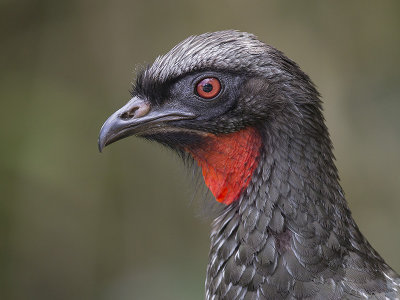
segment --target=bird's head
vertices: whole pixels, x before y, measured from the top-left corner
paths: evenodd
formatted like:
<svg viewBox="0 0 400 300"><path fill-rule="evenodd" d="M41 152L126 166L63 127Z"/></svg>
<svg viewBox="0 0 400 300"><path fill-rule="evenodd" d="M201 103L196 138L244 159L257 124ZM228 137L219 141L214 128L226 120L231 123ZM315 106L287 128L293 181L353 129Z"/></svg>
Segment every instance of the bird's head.
<svg viewBox="0 0 400 300"><path fill-rule="evenodd" d="M99 147L100 151L106 146L123 138L134 135L157 141L193 158L202 169L205 182L218 201L227 204L234 202L247 185L257 165L264 141L261 131L267 128L279 134L279 124L288 127L292 126L305 116L313 117L315 111L319 111L318 95L308 78L296 65L279 51L259 41L254 35L235 31L222 31L190 37L177 45L165 55L158 57L152 65L139 73L132 94L132 99L124 106L109 117L102 127L99 138Z"/></svg>

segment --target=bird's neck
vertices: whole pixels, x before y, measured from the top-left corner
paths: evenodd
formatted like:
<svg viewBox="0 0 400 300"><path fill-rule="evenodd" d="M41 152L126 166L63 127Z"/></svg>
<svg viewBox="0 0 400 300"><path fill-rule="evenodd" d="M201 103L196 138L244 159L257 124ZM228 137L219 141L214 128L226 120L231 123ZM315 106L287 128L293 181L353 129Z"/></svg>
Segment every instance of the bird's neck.
<svg viewBox="0 0 400 300"><path fill-rule="evenodd" d="M260 141L258 145L259 150L243 145L243 149L253 149L250 155L252 163L252 175L244 189L242 186L241 194L232 205L228 206L219 218L213 223L221 225L225 215L232 210L242 217L254 210L259 213L251 216L253 220L262 215L270 219L266 225L271 233L281 234L285 231L302 234L307 231L315 230L322 225L327 225L326 230L349 225L344 223L352 220L339 180L332 150L331 142L325 126L322 120L317 124L318 128L310 129L308 124L282 122L280 131L270 130L267 126L257 130ZM234 166L228 161L235 162L239 169L242 165L237 162L237 156L231 156L224 160L224 165ZM253 143L257 143L258 139L245 139ZM239 172L243 174L250 169L248 167ZM243 157L244 153L240 153L239 157ZM257 136L253 132L251 136ZM245 161L250 159L241 159Z"/></svg>
<svg viewBox="0 0 400 300"><path fill-rule="evenodd" d="M285 278L301 277L306 278L313 269L315 272L327 269L330 260L337 262L343 258L343 251L352 246L349 241L350 237L360 250L370 246L365 242L352 218L341 189L333 157L331 143L322 118L319 124L292 123L284 122L278 126L271 124L259 130L262 140L259 162L248 185L237 201L226 207L222 213L213 223L211 239L210 261L207 272L207 294L212 295L217 289L223 289L226 283L244 285L264 280L268 276L269 280L287 284ZM280 131L272 131L271 127L280 128ZM304 265L309 265L309 269L305 269ZM263 275L258 276L260 270Z"/></svg>

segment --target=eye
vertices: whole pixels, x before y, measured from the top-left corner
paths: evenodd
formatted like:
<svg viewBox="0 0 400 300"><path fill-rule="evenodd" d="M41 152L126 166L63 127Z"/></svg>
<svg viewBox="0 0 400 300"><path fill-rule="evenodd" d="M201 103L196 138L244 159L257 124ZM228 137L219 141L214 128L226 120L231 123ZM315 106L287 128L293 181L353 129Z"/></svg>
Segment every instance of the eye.
<svg viewBox="0 0 400 300"><path fill-rule="evenodd" d="M211 78L205 78L198 82L196 87L196 91L199 96L206 99L210 99L213 98L218 95L221 89L221 85L219 80L218 79L214 77L209 77Z"/></svg>

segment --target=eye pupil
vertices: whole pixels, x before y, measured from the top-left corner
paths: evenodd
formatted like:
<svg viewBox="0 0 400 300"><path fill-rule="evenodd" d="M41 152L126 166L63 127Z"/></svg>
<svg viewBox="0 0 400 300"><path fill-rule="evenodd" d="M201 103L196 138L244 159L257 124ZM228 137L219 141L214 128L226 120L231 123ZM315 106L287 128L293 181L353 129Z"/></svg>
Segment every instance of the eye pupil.
<svg viewBox="0 0 400 300"><path fill-rule="evenodd" d="M220 93L221 89L221 84L219 80L217 78L213 77L208 77L210 78L205 78L201 80L197 83L196 90L197 95L205 99L211 99L215 97Z"/></svg>
<svg viewBox="0 0 400 300"><path fill-rule="evenodd" d="M213 85L209 83L205 83L207 84L203 85L203 88L202 88L204 92L208 93L212 91L213 89Z"/></svg>

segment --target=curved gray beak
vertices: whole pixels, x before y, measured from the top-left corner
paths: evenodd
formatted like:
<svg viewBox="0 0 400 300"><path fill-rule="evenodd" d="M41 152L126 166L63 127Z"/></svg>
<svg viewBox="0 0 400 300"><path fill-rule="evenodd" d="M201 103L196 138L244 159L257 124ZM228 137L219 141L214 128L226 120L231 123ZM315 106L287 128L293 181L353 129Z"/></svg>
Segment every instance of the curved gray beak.
<svg viewBox="0 0 400 300"><path fill-rule="evenodd" d="M132 135L139 135L164 123L170 121L187 119L191 119L196 116L191 113L179 110L160 107L156 110L152 110L150 103L138 97L133 97L128 103L110 116L103 125L100 131L98 142L99 151L101 152L104 147L119 140Z"/></svg>

